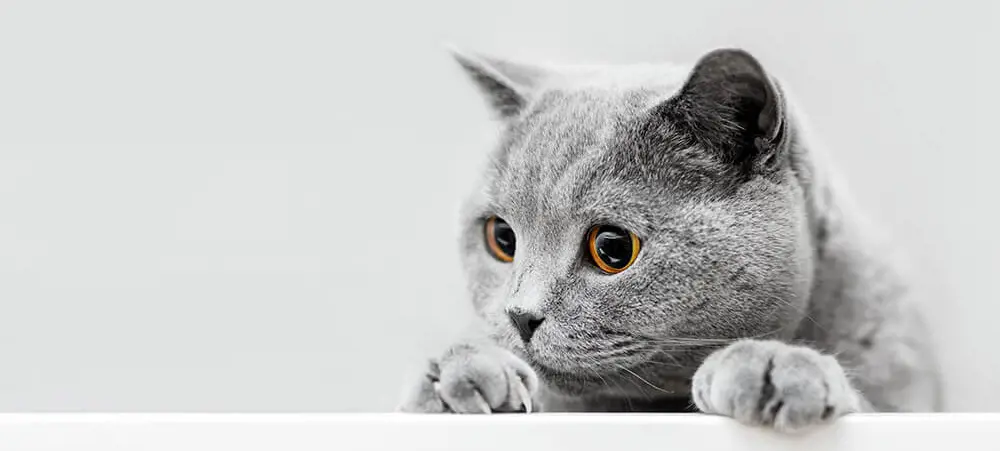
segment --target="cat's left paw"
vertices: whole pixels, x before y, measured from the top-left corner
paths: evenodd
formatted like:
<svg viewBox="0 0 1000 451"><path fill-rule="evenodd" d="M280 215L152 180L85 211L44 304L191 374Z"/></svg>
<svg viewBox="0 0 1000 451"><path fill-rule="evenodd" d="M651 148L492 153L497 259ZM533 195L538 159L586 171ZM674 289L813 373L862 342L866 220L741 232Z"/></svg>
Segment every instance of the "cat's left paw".
<svg viewBox="0 0 1000 451"><path fill-rule="evenodd" d="M692 389L693 401L702 412L731 417L745 424L772 427L783 432L794 432L831 421L847 413L858 411L860 407L860 397L851 386L843 369L835 359L809 348L768 340L741 340L715 352L706 359L694 375Z"/></svg>

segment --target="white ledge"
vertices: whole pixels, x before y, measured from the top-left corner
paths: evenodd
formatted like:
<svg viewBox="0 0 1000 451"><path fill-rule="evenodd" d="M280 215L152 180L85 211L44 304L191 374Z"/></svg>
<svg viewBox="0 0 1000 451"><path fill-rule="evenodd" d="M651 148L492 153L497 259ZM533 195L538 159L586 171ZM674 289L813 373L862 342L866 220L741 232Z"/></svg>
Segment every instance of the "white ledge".
<svg viewBox="0 0 1000 451"><path fill-rule="evenodd" d="M777 451L787 450L836 451L888 450L1000 450L1000 414L859 414L843 417L834 424L793 436L759 428L746 427L726 418L695 414L556 414L455 416L451 415L361 414L54 414L38 413L34 414L0 414L0 449L7 451L34 450L123 450L245 451L268 450L292 451L381 450L407 451L420 450L586 451L703 450Z"/></svg>

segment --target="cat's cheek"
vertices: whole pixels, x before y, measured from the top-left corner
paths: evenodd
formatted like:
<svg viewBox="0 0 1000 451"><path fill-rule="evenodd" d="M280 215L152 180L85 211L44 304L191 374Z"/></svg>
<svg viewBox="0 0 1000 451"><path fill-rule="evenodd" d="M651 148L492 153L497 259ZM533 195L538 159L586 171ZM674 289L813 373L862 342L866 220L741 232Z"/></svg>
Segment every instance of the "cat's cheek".
<svg viewBox="0 0 1000 451"><path fill-rule="evenodd" d="M501 308L505 298L503 293L507 275L490 267L491 262L475 262L475 267L469 269L470 273L469 283L466 287L474 309L479 316L484 317L488 315L494 310Z"/></svg>

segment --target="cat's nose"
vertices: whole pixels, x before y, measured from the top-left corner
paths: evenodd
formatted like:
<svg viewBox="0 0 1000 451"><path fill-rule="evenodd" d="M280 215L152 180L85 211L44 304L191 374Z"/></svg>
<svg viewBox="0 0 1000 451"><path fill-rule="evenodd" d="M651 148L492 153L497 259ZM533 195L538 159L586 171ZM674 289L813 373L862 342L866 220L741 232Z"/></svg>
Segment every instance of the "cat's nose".
<svg viewBox="0 0 1000 451"><path fill-rule="evenodd" d="M545 318L538 312L517 307L508 307L506 311L511 321L517 330L522 340L525 344L529 343L536 330L540 326Z"/></svg>

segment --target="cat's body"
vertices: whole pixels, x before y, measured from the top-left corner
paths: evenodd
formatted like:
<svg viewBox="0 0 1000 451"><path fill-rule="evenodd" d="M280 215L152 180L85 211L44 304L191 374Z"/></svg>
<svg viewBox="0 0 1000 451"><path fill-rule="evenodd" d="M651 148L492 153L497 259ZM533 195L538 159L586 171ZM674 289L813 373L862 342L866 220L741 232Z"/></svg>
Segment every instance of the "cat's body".
<svg viewBox="0 0 1000 451"><path fill-rule="evenodd" d="M457 53L458 59L487 96L503 124L504 133L480 188L468 199L461 251L477 320L469 336L437 358L400 408L406 412L467 412L530 409L550 411L674 411L690 408L784 429L798 429L856 411L934 411L943 408L933 347L918 312L915 296L886 244L856 209L786 94L749 54L735 49L711 52L692 67L664 66L546 69ZM600 270L588 232L604 227L635 234L633 262L619 272ZM484 242L491 218L501 218L516 237L516 259L496 258Z"/></svg>

